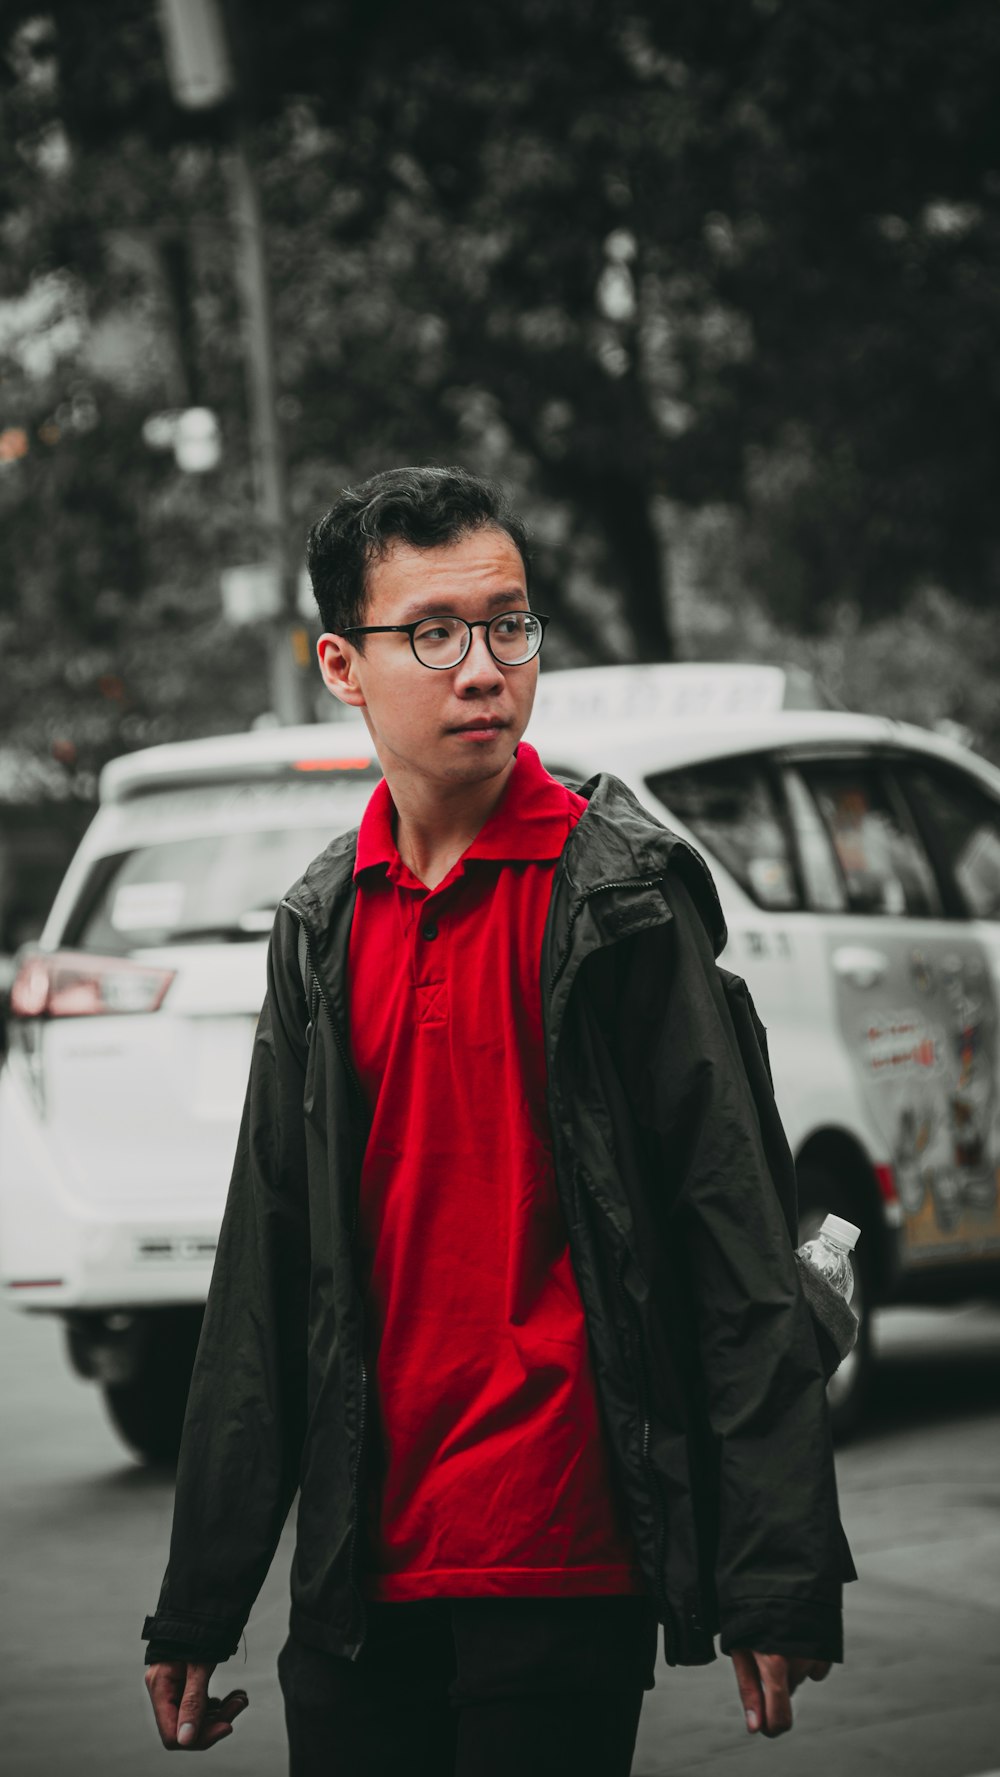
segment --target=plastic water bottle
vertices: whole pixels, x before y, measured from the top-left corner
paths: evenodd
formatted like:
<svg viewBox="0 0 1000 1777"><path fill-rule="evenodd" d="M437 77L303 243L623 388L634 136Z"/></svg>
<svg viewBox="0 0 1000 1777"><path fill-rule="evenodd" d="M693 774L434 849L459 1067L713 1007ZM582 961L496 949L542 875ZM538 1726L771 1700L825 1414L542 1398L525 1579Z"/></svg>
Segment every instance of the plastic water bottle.
<svg viewBox="0 0 1000 1777"><path fill-rule="evenodd" d="M800 1256L850 1303L854 1289L854 1275L850 1257L861 1232L859 1227L833 1214L828 1213L817 1235L798 1248Z"/></svg>

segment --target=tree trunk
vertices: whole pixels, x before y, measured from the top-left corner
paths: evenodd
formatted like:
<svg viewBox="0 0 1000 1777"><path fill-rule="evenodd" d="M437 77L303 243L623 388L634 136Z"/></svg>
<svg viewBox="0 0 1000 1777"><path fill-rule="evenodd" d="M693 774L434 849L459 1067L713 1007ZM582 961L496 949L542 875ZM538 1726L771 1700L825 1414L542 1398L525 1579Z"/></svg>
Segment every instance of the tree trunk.
<svg viewBox="0 0 1000 1777"><path fill-rule="evenodd" d="M626 614L634 635L638 657L643 662L666 662L676 659L676 647L667 610L667 595L663 547L654 522L650 490L632 474L613 475L605 472L591 490L591 513L603 533L610 578L622 587Z"/></svg>

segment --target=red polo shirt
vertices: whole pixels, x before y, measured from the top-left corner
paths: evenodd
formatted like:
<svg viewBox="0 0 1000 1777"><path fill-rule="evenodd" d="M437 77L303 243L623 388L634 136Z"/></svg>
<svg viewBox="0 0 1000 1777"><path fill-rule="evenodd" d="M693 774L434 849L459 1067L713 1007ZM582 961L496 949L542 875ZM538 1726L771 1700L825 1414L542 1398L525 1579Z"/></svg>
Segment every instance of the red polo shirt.
<svg viewBox="0 0 1000 1777"><path fill-rule="evenodd" d="M376 788L361 824L355 872L358 891L348 956L353 1059L373 1115L361 1178L358 1232L366 1295L366 1340L374 1419L369 1489L370 1596L387 1601L441 1596L606 1594L643 1591L599 1420L585 1324L554 1177L547 1107L540 985L541 945L556 859L587 804L547 775L532 747L521 743L501 804L443 881L430 891L402 863L393 836L394 807L385 781Z"/></svg>

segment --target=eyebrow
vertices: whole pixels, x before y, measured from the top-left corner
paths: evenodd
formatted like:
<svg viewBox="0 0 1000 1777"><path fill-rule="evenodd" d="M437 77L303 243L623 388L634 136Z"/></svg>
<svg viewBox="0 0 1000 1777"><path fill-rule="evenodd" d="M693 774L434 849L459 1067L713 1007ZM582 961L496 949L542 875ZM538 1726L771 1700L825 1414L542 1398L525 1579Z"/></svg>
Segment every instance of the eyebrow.
<svg viewBox="0 0 1000 1777"><path fill-rule="evenodd" d="M429 598L406 608L399 621L405 623L431 616L451 616L460 614L453 609L453 601L443 594L439 599ZM487 596L485 602L488 607L495 607L498 611L528 609L526 594L523 588L516 587L506 591L496 592Z"/></svg>

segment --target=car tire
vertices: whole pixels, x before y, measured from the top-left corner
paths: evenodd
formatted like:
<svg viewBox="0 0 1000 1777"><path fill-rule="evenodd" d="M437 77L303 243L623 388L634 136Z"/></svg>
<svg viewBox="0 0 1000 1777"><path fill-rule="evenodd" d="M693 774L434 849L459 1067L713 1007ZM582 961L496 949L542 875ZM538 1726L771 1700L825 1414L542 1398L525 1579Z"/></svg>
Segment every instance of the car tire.
<svg viewBox="0 0 1000 1777"><path fill-rule="evenodd" d="M177 1460L186 1405L202 1318L202 1309L163 1311L151 1316L144 1352L137 1373L128 1380L101 1385L107 1411L115 1430L134 1455L150 1465L174 1465Z"/></svg>
<svg viewBox="0 0 1000 1777"><path fill-rule="evenodd" d="M874 1367L874 1354L872 1330L873 1287L869 1259L864 1247L866 1214L850 1189L830 1170L818 1165L806 1164L798 1169L799 1244L815 1236L828 1212L836 1214L862 1228L862 1235L852 1259L856 1285L851 1304L858 1320L858 1334L855 1346L828 1381L827 1389L833 1434L836 1442L843 1443L853 1436L863 1421L870 1398Z"/></svg>

